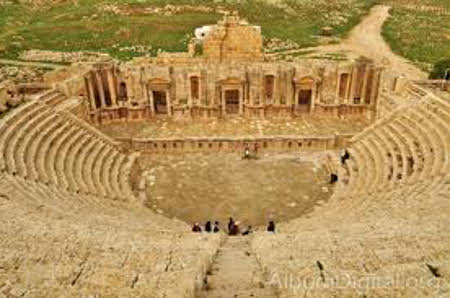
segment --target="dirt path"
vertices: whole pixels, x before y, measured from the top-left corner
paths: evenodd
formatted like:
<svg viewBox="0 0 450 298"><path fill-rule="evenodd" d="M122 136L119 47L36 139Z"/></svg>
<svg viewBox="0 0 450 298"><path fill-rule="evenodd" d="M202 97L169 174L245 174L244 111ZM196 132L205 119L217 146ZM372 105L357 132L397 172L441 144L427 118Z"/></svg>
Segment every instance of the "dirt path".
<svg viewBox="0 0 450 298"><path fill-rule="evenodd" d="M382 64L389 71L396 75L402 75L409 79L425 79L428 75L412 64L406 59L393 53L391 49L382 36L382 26L389 16L389 6L378 5L373 7L369 14L350 32L348 37L340 43L335 45L329 45L311 48L296 50L297 51L306 51L311 50L315 52L311 55L341 52L350 58L356 58L362 55L372 59L378 63Z"/></svg>

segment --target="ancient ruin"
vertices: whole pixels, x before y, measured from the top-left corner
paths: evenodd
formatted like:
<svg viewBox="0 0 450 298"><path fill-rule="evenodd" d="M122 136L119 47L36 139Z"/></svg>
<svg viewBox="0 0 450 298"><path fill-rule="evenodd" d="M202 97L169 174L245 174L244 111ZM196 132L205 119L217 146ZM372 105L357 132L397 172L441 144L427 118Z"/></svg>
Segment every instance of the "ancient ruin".
<svg viewBox="0 0 450 298"><path fill-rule="evenodd" d="M102 64L96 65L85 75L86 85L84 93L89 100L86 113L92 122L105 124L111 121L123 121L149 119L162 114L178 118L187 117L199 118L232 116L237 115L247 117L290 117L305 114L332 117L360 117L373 120L376 116L378 100L378 93L382 68L363 59L350 63L287 63L272 63L263 61L261 32L259 27L249 25L235 16L227 16L218 25L199 28L197 43L204 49L202 55L195 56L193 52L172 54L148 59L138 59L124 65Z"/></svg>
<svg viewBox="0 0 450 298"><path fill-rule="evenodd" d="M165 297L383 297L446 297L449 293L450 269L449 260L450 106L447 82L414 79L399 75L376 60L363 57L347 61L273 61L264 54L261 28L247 23L235 14L228 14L217 24L198 28L185 53L161 53L156 57L141 57L125 63L110 61L74 63L45 73L43 81L17 84L9 80L0 85L0 297L112 296ZM257 226L250 236L229 237L224 233L192 233L189 225L195 220L219 220L223 232L229 215ZM264 223L273 219L277 225L277 233L265 232ZM248 147L253 159L244 160L240 157ZM331 173L338 179L329 183Z"/></svg>

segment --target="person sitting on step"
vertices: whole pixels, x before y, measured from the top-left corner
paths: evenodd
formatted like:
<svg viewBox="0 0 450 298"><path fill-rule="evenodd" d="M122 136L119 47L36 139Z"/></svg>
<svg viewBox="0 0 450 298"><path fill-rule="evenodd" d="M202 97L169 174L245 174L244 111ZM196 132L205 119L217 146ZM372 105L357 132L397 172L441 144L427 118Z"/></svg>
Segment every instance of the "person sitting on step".
<svg viewBox="0 0 450 298"><path fill-rule="evenodd" d="M245 145L244 154L243 159L249 159L251 158L250 151L250 147L249 149L248 145Z"/></svg>
<svg viewBox="0 0 450 298"><path fill-rule="evenodd" d="M231 229L229 231L229 235L231 236L235 236L240 234L240 231L239 226L240 222L238 221L236 221L231 227Z"/></svg>
<svg viewBox="0 0 450 298"><path fill-rule="evenodd" d="M234 224L234 220L231 216L229 219L228 226L228 231L230 232L231 229Z"/></svg>
<svg viewBox="0 0 450 298"><path fill-rule="evenodd" d="M350 157L350 155L348 151L346 150L348 149L344 149L344 154L341 155L341 163L343 166L346 162L346 159L347 161Z"/></svg>
<svg viewBox="0 0 450 298"><path fill-rule="evenodd" d="M212 230L211 221L207 221L205 225L205 231L209 233L213 231Z"/></svg>
<svg viewBox="0 0 450 298"><path fill-rule="evenodd" d="M218 233L220 230L219 226L219 222L217 221L215 221L213 231L214 233Z"/></svg>
<svg viewBox="0 0 450 298"><path fill-rule="evenodd" d="M331 173L330 176L330 184L333 184L337 182L338 181L338 177L335 173Z"/></svg>
<svg viewBox="0 0 450 298"><path fill-rule="evenodd" d="M267 229L268 232L275 232L275 225L274 221L269 221L269 223Z"/></svg>
<svg viewBox="0 0 450 298"><path fill-rule="evenodd" d="M252 233L253 233L252 227L250 224L248 227L242 234L242 235L246 236L244 235L248 235Z"/></svg>
<svg viewBox="0 0 450 298"><path fill-rule="evenodd" d="M202 230L198 222L195 222L192 228L192 232L202 232Z"/></svg>

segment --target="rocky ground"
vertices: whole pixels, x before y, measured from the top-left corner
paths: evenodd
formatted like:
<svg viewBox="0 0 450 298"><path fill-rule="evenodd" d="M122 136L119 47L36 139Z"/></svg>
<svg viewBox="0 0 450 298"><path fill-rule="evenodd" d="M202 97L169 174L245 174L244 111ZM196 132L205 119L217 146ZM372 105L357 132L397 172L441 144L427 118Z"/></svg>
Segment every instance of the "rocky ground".
<svg viewBox="0 0 450 298"><path fill-rule="evenodd" d="M12 66L0 65L0 82L7 80L11 80L15 82L27 82L39 80L41 76L45 73L46 70L38 68L30 67L16 66Z"/></svg>

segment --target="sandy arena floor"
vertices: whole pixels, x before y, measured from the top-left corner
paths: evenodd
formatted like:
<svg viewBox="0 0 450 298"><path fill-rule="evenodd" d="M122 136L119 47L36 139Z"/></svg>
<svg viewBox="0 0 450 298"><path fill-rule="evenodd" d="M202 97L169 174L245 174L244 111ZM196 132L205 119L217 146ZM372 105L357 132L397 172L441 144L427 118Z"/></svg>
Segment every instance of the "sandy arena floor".
<svg viewBox="0 0 450 298"><path fill-rule="evenodd" d="M150 173L147 191L147 206L169 217L175 217L189 223L196 221L203 223L207 220L218 220L224 225L230 215L239 220L245 225L250 224L254 226L265 225L270 218L277 222L284 221L304 215L316 204L320 201L325 201L332 195L332 189L328 183L328 174L320 162L320 157L325 153L303 153L301 154L285 154L261 156L259 160L241 160L240 156L233 154L174 156L144 156L141 162Z"/></svg>

